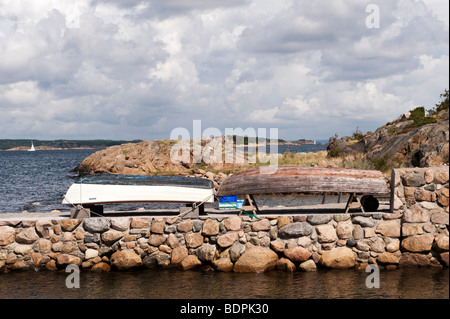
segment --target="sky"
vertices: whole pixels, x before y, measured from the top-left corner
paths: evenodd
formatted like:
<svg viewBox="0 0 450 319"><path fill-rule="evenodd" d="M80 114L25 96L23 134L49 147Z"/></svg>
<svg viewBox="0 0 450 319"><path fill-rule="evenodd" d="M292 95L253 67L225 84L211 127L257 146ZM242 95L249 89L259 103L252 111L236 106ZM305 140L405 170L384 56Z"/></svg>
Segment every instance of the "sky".
<svg viewBox="0 0 450 319"><path fill-rule="evenodd" d="M0 0L0 138L59 139L168 139L175 128L184 128L194 136L194 120L200 120L201 130L213 127L223 133L226 128L265 129L269 138L269 128L278 128L278 137L288 140L306 139L326 139L337 134L341 136L350 135L358 128L363 132L372 131L417 106L433 107L449 84L449 0L443 0L214 0L78 0Z"/></svg>

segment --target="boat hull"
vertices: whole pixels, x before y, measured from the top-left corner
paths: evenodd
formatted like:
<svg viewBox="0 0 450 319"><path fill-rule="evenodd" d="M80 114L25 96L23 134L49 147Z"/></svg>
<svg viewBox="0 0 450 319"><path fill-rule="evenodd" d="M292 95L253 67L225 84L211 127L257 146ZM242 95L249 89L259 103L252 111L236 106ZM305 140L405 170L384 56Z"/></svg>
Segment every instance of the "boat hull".
<svg viewBox="0 0 450 319"><path fill-rule="evenodd" d="M183 177L161 176L149 176L103 175L101 176L91 176L80 180L70 186L61 204L70 205L97 205L115 203L154 202L198 203L204 202L211 203L214 201L214 191L213 184L208 180L203 180Z"/></svg>
<svg viewBox="0 0 450 319"><path fill-rule="evenodd" d="M288 193L311 193L334 192L365 194L375 194L386 195L390 193L385 179L381 172L373 170L347 169L333 168L303 167L263 167L257 168L249 169L236 173L229 177L223 182L218 191L218 196L245 195Z"/></svg>

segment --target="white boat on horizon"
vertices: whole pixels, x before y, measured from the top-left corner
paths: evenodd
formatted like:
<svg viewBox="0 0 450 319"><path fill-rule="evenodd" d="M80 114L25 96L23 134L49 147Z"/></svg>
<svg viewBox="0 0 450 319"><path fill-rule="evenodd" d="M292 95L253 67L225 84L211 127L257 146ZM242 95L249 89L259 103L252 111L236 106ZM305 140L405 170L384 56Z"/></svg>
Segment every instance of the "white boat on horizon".
<svg viewBox="0 0 450 319"><path fill-rule="evenodd" d="M193 204L214 203L214 185L210 180L206 179L190 177L170 176L110 175L91 175L82 178L71 185L64 197L62 204L71 206L81 205L86 207L106 204L121 203L146 202L167 202Z"/></svg>
<svg viewBox="0 0 450 319"><path fill-rule="evenodd" d="M31 142L31 148L27 150L30 151L36 151L34 145L32 141Z"/></svg>

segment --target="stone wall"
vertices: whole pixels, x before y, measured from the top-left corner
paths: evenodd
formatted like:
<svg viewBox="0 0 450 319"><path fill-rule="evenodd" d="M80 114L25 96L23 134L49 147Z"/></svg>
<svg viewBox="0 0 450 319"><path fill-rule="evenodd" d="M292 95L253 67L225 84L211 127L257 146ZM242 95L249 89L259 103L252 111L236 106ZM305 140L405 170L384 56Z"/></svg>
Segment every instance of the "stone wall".
<svg viewBox="0 0 450 319"><path fill-rule="evenodd" d="M394 169L392 173L391 180L391 190L392 202L394 211L402 213L402 240L401 247L404 252L403 257L405 263L409 263L417 265L429 265L430 261L430 256L444 260L448 266L449 234L449 169L447 165L442 167Z"/></svg>
<svg viewBox="0 0 450 319"><path fill-rule="evenodd" d="M380 267L391 268L414 266L425 266L448 267L449 228L448 189L448 168L394 170L392 179L393 213L343 214L311 214L265 217L259 220L244 216L222 217L201 217L193 219L144 217L113 217L59 220L55 219L0 221L0 271L41 268L54 270L63 269L69 264L76 264L83 270L101 271L120 270L139 268L161 268L174 267L186 270L205 267L211 267L218 271L259 272L275 269L287 271L315 271L317 267L338 268L364 268L370 263L377 263Z"/></svg>

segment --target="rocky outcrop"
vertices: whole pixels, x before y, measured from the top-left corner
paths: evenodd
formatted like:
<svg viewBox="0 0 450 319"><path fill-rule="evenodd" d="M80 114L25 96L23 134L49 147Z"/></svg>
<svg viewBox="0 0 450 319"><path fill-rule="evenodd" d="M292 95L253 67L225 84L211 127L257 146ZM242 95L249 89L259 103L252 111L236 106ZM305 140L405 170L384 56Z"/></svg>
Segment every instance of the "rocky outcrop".
<svg viewBox="0 0 450 319"><path fill-rule="evenodd" d="M154 173L161 171L181 173L186 172L187 169L180 164L173 163L170 159L170 141L144 141L139 143L131 143L114 146L95 152L84 160L74 171L83 175L88 174L102 174L100 173L115 174L144 175Z"/></svg>
<svg viewBox="0 0 450 319"><path fill-rule="evenodd" d="M201 139L198 143L194 141L183 141L184 148L177 146L180 140L161 140L145 141L138 143L129 143L110 147L96 152L88 157L79 165L73 171L82 175L103 173L108 174L147 175L156 174L169 174L180 175L199 174L208 178L214 177L214 175L208 175L206 171L229 170L234 170L243 167L245 161L243 153L234 149L230 150L225 148L226 140L224 136L219 138ZM181 157L178 153L185 152L186 157ZM234 159L231 163L227 163L226 158ZM199 155L200 163L196 158L194 162L194 156ZM238 157L242 157L242 162L235 159ZM213 152L216 147L219 151L217 153ZM232 150L234 154L226 154ZM200 166L206 169L197 168Z"/></svg>
<svg viewBox="0 0 450 319"><path fill-rule="evenodd" d="M428 118L430 120L420 122L414 121L411 116L409 111L396 120L388 123L379 128L374 132L369 132L364 135L349 137L344 137L340 139L332 138L328 147L328 151L330 155L341 156L352 154L364 154L366 158L374 163L379 167L424 167L437 166L449 163L449 112L448 109Z"/></svg>

